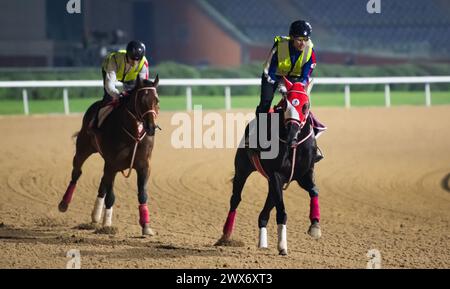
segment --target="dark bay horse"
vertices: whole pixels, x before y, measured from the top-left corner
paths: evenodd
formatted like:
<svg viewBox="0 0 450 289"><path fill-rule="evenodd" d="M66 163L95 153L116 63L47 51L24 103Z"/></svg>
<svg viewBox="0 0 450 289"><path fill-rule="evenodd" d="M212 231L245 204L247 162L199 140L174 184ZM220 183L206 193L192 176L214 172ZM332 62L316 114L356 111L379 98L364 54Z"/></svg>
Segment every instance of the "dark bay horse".
<svg viewBox="0 0 450 289"><path fill-rule="evenodd" d="M257 170L268 179L268 195L258 220L259 232L259 248L267 248L267 226L271 210L276 206L276 219L278 226L278 250L280 255L287 255L287 232L286 227L287 215L283 199L283 191L294 179L310 196L310 225L307 233L317 240L322 235L319 224L320 216L318 197L318 190L314 181L314 162L316 155L316 143L311 120L309 116L309 98L301 83L291 83L285 78L285 84L288 91L286 96L276 108L274 113L279 113L279 146L278 155L272 159L262 159L260 153L247 147L238 148L235 157L235 175L233 181L233 188L228 216L223 229L223 234L218 243L222 243L230 240L234 225L237 208L241 200L241 193L247 179L251 173Z"/></svg>
<svg viewBox="0 0 450 289"><path fill-rule="evenodd" d="M100 129L93 133L90 127L90 123L101 104L100 100L89 107L83 118L82 127L77 136L76 143L76 151L73 161L73 166L70 183L59 205L59 209L62 213L67 210L78 180L82 173L82 165L91 154L99 152L104 160L103 176L101 180L95 205L91 215L93 224L101 221L103 207L105 207L103 223L103 227L110 227L112 223L112 211L115 199L113 185L117 172L129 169L127 176L131 173L131 169L135 169L137 173L137 180L140 222L143 235L154 235L149 225L149 213L147 205L147 183L150 173L150 163L151 155L154 144L154 135L148 135L145 128L152 128L154 132L156 118L159 112L159 98L156 90L159 80L157 75L154 81L137 79L135 88L128 96L121 99L121 103L115 108L105 120Z"/></svg>

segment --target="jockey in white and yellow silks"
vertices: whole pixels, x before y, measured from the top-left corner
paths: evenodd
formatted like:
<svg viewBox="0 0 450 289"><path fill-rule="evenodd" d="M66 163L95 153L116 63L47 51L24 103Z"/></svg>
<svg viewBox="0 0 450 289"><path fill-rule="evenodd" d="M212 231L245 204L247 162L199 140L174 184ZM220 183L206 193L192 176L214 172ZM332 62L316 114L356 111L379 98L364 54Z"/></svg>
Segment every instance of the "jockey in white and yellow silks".
<svg viewBox="0 0 450 289"><path fill-rule="evenodd" d="M292 23L289 30L289 36L277 36L274 40L274 44L268 57L264 65L264 70L261 79L261 89L260 102L256 110L257 116L261 113L268 113L277 87L283 94L285 91L283 77L285 77L292 82L301 82L307 88L310 84L310 77L316 65L316 55L314 49L314 45L310 38L312 30L311 26L307 21L299 20ZM310 113L312 121L315 126L316 138L327 128L322 124ZM322 159L321 153L317 161Z"/></svg>
<svg viewBox="0 0 450 289"><path fill-rule="evenodd" d="M139 41L132 41L128 43L126 50L121 50L113 52L106 56L103 62L102 67L103 84L104 88L103 105L100 109L94 122L93 127L95 128L100 126L106 117L113 109L115 105L117 105L120 98L127 95L135 86L137 77L144 79L148 79L149 75L148 62L145 56L146 49L144 44ZM123 89L121 93L115 86L117 81L123 83Z"/></svg>

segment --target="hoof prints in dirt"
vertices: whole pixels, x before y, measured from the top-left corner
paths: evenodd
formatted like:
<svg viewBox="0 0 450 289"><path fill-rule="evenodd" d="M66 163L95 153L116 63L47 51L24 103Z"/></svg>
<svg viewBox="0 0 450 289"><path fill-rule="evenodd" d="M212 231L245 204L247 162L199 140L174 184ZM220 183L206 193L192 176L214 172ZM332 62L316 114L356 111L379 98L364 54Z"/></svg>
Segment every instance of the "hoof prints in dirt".
<svg viewBox="0 0 450 289"><path fill-rule="evenodd" d="M35 221L36 226L41 227L54 228L56 227L67 226L67 221L49 217L42 217L44 218L39 218L36 220Z"/></svg>

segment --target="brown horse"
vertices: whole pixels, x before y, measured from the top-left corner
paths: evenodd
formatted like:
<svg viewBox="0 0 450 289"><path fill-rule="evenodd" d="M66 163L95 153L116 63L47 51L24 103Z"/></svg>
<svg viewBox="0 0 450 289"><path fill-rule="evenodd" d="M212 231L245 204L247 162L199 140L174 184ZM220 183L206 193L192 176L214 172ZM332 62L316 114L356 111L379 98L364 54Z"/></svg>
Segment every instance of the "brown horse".
<svg viewBox="0 0 450 289"><path fill-rule="evenodd" d="M155 81L137 79L135 88L128 96L121 99L121 103L115 108L105 120L100 128L94 133L90 127L90 123L101 104L100 100L89 107L83 118L82 127L77 135L76 144L76 151L73 161L71 181L59 205L59 209L62 213L67 210L78 180L82 173L81 169L83 164L91 154L99 152L104 160L103 176L99 187L98 194L91 217L93 223L99 223L102 215L102 210L105 205L103 227L110 227L112 223L112 209L115 198L113 190L113 185L117 172L129 169L127 176L131 173L131 169L135 169L137 173L137 179L140 222L143 235L154 235L149 225L149 214L147 204L147 183L150 173L150 167L149 163L154 143L154 131L157 126L155 121L159 111L159 98L156 90L159 80L157 75Z"/></svg>

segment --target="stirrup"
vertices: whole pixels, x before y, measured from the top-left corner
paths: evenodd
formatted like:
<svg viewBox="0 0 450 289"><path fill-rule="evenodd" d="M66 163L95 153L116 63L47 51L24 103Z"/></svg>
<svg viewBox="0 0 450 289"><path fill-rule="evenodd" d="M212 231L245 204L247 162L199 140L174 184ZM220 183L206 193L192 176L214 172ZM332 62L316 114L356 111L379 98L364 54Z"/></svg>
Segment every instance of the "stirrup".
<svg viewBox="0 0 450 289"><path fill-rule="evenodd" d="M317 146L316 156L314 162L316 163L323 159L324 157L324 156L320 148Z"/></svg>

